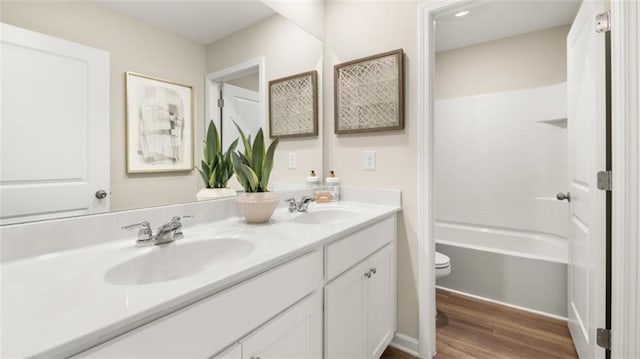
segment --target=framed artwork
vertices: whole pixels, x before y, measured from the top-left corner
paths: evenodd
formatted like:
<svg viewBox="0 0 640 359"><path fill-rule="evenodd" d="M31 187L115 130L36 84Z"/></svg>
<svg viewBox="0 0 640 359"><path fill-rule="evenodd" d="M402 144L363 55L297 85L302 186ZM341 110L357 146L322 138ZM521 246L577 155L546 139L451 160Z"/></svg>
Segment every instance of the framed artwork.
<svg viewBox="0 0 640 359"><path fill-rule="evenodd" d="M131 72L125 72L126 90L126 157L127 173L142 173L188 171L193 170L193 90L191 86L183 85L168 81Z"/></svg>
<svg viewBox="0 0 640 359"><path fill-rule="evenodd" d="M318 111L317 88L317 71L311 71L283 78L273 80L269 82L269 130L271 138L278 137L293 137L318 136Z"/></svg>
<svg viewBox="0 0 640 359"><path fill-rule="evenodd" d="M404 129L403 56L403 50L399 49L339 64L334 66L334 108L335 134L341 134Z"/></svg>

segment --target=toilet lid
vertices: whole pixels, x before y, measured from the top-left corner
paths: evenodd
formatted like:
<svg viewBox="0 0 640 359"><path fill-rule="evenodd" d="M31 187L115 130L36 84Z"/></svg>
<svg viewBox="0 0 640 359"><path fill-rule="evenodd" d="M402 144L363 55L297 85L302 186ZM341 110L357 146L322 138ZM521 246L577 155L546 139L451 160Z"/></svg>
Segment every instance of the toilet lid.
<svg viewBox="0 0 640 359"><path fill-rule="evenodd" d="M435 255L435 260L436 268L444 268L449 266L450 265L450 261L449 257L445 255L438 252L436 252Z"/></svg>

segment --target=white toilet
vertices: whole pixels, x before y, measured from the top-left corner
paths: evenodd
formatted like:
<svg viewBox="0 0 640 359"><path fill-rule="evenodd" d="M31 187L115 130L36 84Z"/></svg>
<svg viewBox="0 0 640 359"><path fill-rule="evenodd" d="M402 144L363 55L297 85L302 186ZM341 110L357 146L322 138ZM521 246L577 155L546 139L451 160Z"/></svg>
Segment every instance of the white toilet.
<svg viewBox="0 0 640 359"><path fill-rule="evenodd" d="M437 280L447 275L451 272L451 268L450 259L449 257L441 253L437 252L435 252L435 262L436 280Z"/></svg>

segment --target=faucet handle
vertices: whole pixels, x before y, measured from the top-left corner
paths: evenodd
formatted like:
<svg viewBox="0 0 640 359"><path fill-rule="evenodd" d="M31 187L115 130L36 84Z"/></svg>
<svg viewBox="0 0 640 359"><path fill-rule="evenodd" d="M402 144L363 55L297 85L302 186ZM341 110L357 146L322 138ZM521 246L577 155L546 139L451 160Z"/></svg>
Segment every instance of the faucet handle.
<svg viewBox="0 0 640 359"><path fill-rule="evenodd" d="M315 202L315 198L308 196L302 196L300 201L298 204L298 211L301 212L305 212L308 208L308 207L311 202Z"/></svg>
<svg viewBox="0 0 640 359"><path fill-rule="evenodd" d="M141 221L143 222L127 225L120 228L124 230L129 230L139 228L143 229L146 228L150 228L150 223L147 221Z"/></svg>
<svg viewBox="0 0 640 359"><path fill-rule="evenodd" d="M287 201L289 206L288 209L291 214L292 213L296 211L298 206L296 201L295 198L291 197L284 200L286 203Z"/></svg>
<svg viewBox="0 0 640 359"><path fill-rule="evenodd" d="M138 234L138 238L136 244L138 245L150 243L153 239L152 230L148 221L144 221L139 223L128 225L121 227L124 230L130 230L134 229L139 228Z"/></svg>
<svg viewBox="0 0 640 359"><path fill-rule="evenodd" d="M192 215L186 215L184 216L174 216L171 220L171 222L176 223L179 225L176 230L174 235L176 239L181 239L183 238L182 225L181 220L189 220L194 218L194 216Z"/></svg>

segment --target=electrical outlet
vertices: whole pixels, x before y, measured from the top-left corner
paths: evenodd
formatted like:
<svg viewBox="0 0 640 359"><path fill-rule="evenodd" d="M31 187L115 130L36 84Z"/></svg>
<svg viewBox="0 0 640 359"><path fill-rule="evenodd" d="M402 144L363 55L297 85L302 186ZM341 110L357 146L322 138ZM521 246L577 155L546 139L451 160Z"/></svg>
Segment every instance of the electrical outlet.
<svg viewBox="0 0 640 359"><path fill-rule="evenodd" d="M375 151L371 150L367 151L363 151L363 168L366 170L375 170Z"/></svg>
<svg viewBox="0 0 640 359"><path fill-rule="evenodd" d="M296 153L289 153L289 163L288 165L289 169L296 169L297 167L297 157Z"/></svg>

